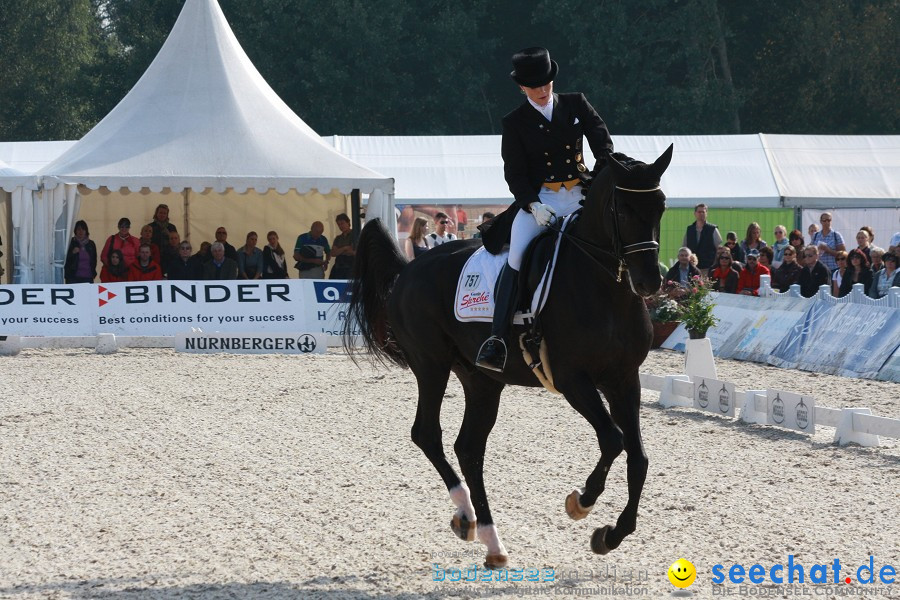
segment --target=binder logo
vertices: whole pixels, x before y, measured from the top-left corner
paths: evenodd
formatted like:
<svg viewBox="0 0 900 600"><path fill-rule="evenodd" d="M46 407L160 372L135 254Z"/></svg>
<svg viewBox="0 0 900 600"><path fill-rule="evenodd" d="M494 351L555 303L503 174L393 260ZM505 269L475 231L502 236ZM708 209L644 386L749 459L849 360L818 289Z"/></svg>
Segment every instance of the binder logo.
<svg viewBox="0 0 900 600"><path fill-rule="evenodd" d="M105 305L114 298L118 295L110 291L106 287L102 286L98 286L98 293L100 297L98 299L99 307L103 307Z"/></svg>

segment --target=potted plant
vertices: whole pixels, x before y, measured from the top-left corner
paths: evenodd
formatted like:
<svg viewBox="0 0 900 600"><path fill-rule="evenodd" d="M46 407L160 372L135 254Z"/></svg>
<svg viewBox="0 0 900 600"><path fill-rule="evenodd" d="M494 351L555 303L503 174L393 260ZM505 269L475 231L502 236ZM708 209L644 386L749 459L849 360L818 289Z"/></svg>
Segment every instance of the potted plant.
<svg viewBox="0 0 900 600"><path fill-rule="evenodd" d="M660 348L662 344L680 324L681 309L677 301L673 296L676 291L673 282L666 282L666 286L652 296L645 299L653 328L653 336L652 349Z"/></svg>
<svg viewBox="0 0 900 600"><path fill-rule="evenodd" d="M713 314L713 309L715 305L710 298L711 284L708 280L702 279L698 276L693 276L689 288L684 288L684 292L680 302L680 315L691 339L697 339L704 338L708 329L717 325L719 321Z"/></svg>

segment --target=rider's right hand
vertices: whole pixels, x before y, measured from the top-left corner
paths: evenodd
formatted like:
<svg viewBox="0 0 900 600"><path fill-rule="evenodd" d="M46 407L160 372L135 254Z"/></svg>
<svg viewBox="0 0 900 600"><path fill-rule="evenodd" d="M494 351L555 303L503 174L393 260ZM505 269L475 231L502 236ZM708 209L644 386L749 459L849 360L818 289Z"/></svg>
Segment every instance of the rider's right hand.
<svg viewBox="0 0 900 600"><path fill-rule="evenodd" d="M530 212L534 217L537 224L542 227L549 224L555 215L555 212L553 208L540 202L532 202L529 206Z"/></svg>

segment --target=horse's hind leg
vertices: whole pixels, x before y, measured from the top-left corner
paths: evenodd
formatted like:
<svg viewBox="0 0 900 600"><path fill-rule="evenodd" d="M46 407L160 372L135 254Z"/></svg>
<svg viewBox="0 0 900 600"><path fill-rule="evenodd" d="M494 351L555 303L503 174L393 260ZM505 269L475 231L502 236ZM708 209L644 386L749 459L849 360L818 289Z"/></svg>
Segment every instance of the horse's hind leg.
<svg viewBox="0 0 900 600"><path fill-rule="evenodd" d="M437 362L427 363L420 358L410 364L417 378L419 394L416 416L411 432L412 441L419 447L434 466L446 485L452 501L457 508L451 526L460 538L472 542L475 532L476 514L471 502L468 488L463 484L444 454L440 421L440 411L450 372L449 363L445 366Z"/></svg>
<svg viewBox="0 0 900 600"><path fill-rule="evenodd" d="M599 461L589 476L583 489L573 491L566 499L566 512L573 519L577 520L586 517L605 488L605 482L611 466L623 449L623 434L613 421L602 400L594 384L586 374L577 374L563 382L559 382L557 387L565 396L570 405L583 416L594 427L601 453Z"/></svg>
<svg viewBox="0 0 900 600"><path fill-rule="evenodd" d="M460 431L454 446L462 472L471 492L471 498L477 518L477 538L487 547L485 566L492 569L505 567L508 562L508 554L499 536L490 511L484 484L483 470L487 439L496 421L503 384L479 372L466 372L458 368L456 372L464 388L465 394L465 412Z"/></svg>
<svg viewBox="0 0 900 600"><path fill-rule="evenodd" d="M618 547L622 540L636 529L637 510L648 468L648 459L642 441L640 429L640 386L639 375L635 375L624 378L620 388L607 396L612 416L623 432L625 449L627 453L627 471L628 501L614 527L608 525L595 531L591 543L593 551L603 554Z"/></svg>

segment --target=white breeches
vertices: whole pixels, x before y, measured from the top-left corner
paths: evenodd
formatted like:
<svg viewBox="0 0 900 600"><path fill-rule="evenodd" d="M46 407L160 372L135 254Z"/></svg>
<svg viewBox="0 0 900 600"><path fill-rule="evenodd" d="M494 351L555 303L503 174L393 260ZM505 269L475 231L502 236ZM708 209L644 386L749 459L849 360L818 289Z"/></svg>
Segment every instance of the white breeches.
<svg viewBox="0 0 900 600"><path fill-rule="evenodd" d="M509 266L517 271L520 270L523 256L528 244L545 228L537 224L531 213L520 209L512 223L508 261ZM542 187L539 193L540 201L554 209L558 219L567 216L579 208L582 197L580 185L576 185L570 191L562 186L558 192Z"/></svg>

